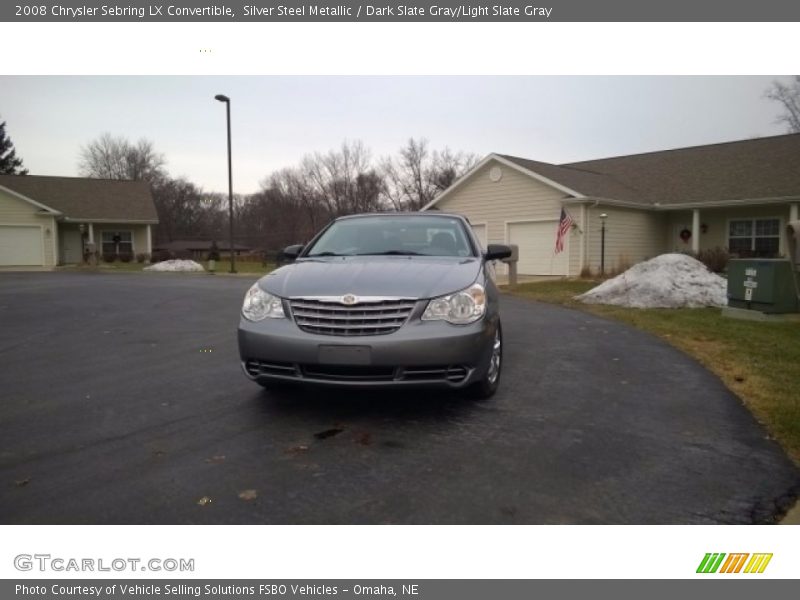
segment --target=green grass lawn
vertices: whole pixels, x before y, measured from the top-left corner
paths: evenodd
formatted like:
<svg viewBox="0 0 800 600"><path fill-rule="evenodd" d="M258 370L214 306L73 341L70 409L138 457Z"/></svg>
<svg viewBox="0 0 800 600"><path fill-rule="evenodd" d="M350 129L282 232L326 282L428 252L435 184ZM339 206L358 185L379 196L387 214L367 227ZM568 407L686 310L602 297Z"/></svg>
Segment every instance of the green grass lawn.
<svg viewBox="0 0 800 600"><path fill-rule="evenodd" d="M275 265L269 263L264 267L261 262L250 262L236 261L235 266L237 273L265 274L275 269ZM230 269L230 260L222 260L216 262L215 272L222 274L229 273ZM208 270L208 263L206 262L202 265Z"/></svg>
<svg viewBox="0 0 800 600"><path fill-rule="evenodd" d="M102 272L139 272L149 264L145 263L139 263L135 261L127 262L116 261L112 263L108 263L101 260L95 268L88 265L71 265L61 268L68 270Z"/></svg>
<svg viewBox="0 0 800 600"><path fill-rule="evenodd" d="M599 282L584 280L564 280L520 284L512 287L506 286L503 290L514 295L545 302L560 304L605 317L619 320L656 335L695 358L720 378L740 398L756 417L783 446L796 463L800 463L800 322L755 322L722 317L720 308L679 309L638 309L598 305L586 305L573 300L574 296L594 287Z"/></svg>

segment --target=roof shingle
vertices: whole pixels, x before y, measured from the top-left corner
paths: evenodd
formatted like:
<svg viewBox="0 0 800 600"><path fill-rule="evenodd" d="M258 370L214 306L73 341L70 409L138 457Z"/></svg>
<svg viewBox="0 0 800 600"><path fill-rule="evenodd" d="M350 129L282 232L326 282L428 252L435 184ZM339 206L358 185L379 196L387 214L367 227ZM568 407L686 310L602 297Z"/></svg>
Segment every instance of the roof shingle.
<svg viewBox="0 0 800 600"><path fill-rule="evenodd" d="M60 212L68 219L136 221L156 223L158 219L149 184L141 181L124 181L68 177L0 175L0 185Z"/></svg>
<svg viewBox="0 0 800 600"><path fill-rule="evenodd" d="M586 196L620 200L644 205L685 204L705 202L800 197L800 134L783 135L594 160L555 165L508 156L503 157L523 167L538 173Z"/></svg>

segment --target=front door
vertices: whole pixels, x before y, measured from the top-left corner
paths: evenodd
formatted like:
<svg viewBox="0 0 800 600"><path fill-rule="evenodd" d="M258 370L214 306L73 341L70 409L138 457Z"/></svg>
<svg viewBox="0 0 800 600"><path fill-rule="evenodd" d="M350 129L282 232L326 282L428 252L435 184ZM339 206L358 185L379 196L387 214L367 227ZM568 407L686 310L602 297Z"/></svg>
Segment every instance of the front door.
<svg viewBox="0 0 800 600"><path fill-rule="evenodd" d="M65 226L60 230L61 250L61 263L66 264L78 264L82 262L83 256L82 237L77 225L73 226Z"/></svg>
<svg viewBox="0 0 800 600"><path fill-rule="evenodd" d="M671 242L673 252L691 252L692 246L691 235L685 239L680 235L683 233L685 237L687 231L691 234L692 224L690 218L688 223L684 222L678 222L674 225Z"/></svg>

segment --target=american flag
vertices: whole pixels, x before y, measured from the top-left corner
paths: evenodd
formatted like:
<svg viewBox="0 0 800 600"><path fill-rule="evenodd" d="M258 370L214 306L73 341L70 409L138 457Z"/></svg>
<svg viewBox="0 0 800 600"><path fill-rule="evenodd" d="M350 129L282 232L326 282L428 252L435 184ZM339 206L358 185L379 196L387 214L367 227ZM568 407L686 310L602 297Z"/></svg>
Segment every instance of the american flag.
<svg viewBox="0 0 800 600"><path fill-rule="evenodd" d="M564 249L564 241L569 230L574 222L571 216L562 208L559 222L555 248L555 254L561 253Z"/></svg>

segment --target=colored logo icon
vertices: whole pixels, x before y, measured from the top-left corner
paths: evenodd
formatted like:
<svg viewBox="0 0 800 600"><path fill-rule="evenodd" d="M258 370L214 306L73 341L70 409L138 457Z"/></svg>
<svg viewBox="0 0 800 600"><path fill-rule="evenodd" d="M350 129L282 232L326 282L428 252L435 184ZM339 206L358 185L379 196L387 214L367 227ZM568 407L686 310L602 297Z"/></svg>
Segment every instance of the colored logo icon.
<svg viewBox="0 0 800 600"><path fill-rule="evenodd" d="M722 574L745 573L763 573L772 558L773 553L733 553L729 554L723 553L706 553L696 570L697 573L718 573Z"/></svg>

